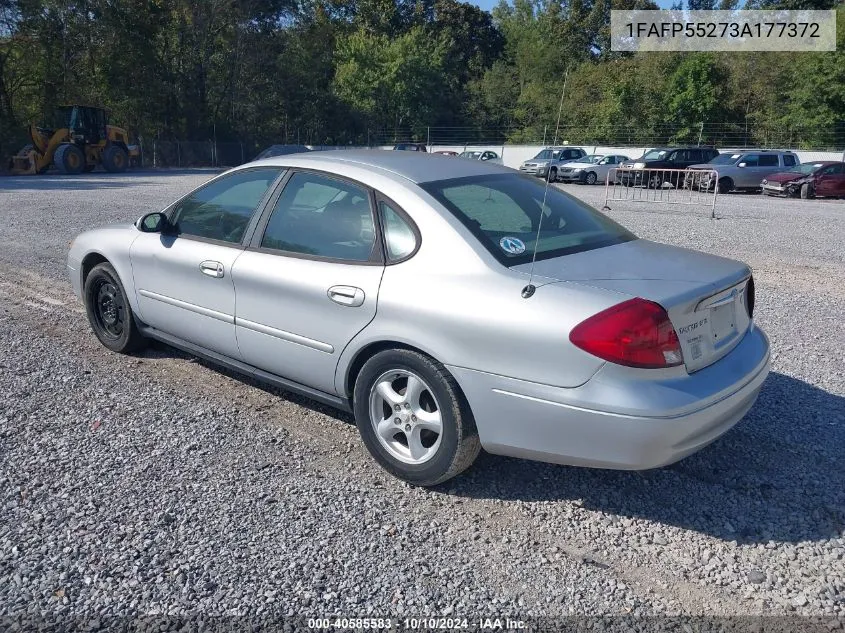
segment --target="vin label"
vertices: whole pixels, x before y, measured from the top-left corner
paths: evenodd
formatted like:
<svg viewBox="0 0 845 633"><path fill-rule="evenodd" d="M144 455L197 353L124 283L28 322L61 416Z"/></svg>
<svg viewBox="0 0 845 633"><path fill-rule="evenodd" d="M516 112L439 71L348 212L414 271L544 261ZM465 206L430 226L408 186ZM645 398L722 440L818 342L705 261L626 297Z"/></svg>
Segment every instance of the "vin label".
<svg viewBox="0 0 845 633"><path fill-rule="evenodd" d="M677 10L611 10L611 50L616 51L806 51L823 52L836 50L836 10L723 10L701 11Z"/></svg>

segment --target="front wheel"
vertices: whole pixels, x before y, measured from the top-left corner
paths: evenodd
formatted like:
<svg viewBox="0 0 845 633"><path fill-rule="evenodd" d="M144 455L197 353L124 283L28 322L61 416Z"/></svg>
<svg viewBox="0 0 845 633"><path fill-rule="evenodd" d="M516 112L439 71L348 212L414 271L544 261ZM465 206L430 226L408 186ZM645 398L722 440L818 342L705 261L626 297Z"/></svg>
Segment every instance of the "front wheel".
<svg viewBox="0 0 845 633"><path fill-rule="evenodd" d="M472 464L480 451L480 443L475 423L468 405L455 380L440 363L418 352L397 349L380 352L366 362L358 375L354 390L354 410L357 427L364 443L371 454L382 467L393 475L414 485L433 486L456 476Z"/></svg>
<svg viewBox="0 0 845 633"><path fill-rule="evenodd" d="M812 185L809 183L805 183L801 185L800 192L800 197L803 199L809 199L814 197L814 191Z"/></svg>
<svg viewBox="0 0 845 633"><path fill-rule="evenodd" d="M586 174L585 180L586 184L591 185L595 185L597 181L597 174L591 171Z"/></svg>
<svg viewBox="0 0 845 633"><path fill-rule="evenodd" d="M110 350L121 353L128 353L140 350L145 346L146 340L137 327L131 307L126 298L126 293L115 270L111 264L104 262L94 267L88 275L84 284L84 293L86 312L93 331L102 344Z"/></svg>
<svg viewBox="0 0 845 633"><path fill-rule="evenodd" d="M551 168L548 174L548 181L551 182L557 182L558 178L557 179L558 172L556 168Z"/></svg>

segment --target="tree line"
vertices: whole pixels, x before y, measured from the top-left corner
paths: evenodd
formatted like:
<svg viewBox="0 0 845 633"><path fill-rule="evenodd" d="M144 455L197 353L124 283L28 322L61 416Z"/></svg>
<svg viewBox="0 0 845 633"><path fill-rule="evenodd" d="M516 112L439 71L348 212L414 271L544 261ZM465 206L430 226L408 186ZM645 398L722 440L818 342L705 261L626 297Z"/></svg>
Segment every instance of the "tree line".
<svg viewBox="0 0 845 633"><path fill-rule="evenodd" d="M55 105L75 102L107 106L113 122L145 140L208 140L338 145L383 143L395 139L425 141L433 127L440 141L538 142L556 122L564 81L566 86L560 122L569 142L647 145L661 141L722 143L742 137L747 144L840 149L845 142L845 6L842 0L748 0L746 7L838 9L838 50L834 53L621 53L610 50L610 9L658 8L649 0L503 0L491 13L457 0L0 0L0 155L12 154L25 139L25 126L31 121L48 121ZM736 8L738 0L688 0L689 8Z"/></svg>

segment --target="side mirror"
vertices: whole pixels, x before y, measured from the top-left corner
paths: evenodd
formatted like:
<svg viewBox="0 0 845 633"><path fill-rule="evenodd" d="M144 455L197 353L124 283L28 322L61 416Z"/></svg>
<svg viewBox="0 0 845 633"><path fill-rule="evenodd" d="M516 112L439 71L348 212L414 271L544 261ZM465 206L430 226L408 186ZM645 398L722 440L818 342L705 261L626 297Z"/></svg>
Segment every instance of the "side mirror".
<svg viewBox="0 0 845 633"><path fill-rule="evenodd" d="M138 230L145 233L164 233L170 223L166 215L160 212L153 212L143 216L137 221L135 225Z"/></svg>
<svg viewBox="0 0 845 633"><path fill-rule="evenodd" d="M738 163L737 167L742 168L748 167L746 162L741 162L739 163Z"/></svg>

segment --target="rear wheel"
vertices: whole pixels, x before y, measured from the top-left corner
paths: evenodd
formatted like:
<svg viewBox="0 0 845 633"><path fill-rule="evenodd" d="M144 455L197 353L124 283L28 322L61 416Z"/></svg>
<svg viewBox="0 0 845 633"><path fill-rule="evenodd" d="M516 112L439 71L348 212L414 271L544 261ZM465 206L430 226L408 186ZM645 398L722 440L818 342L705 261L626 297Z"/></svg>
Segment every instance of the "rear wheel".
<svg viewBox="0 0 845 633"><path fill-rule="evenodd" d="M721 178L718 182L718 193L722 194L726 194L730 192L734 187L734 182L729 178Z"/></svg>
<svg viewBox="0 0 845 633"><path fill-rule="evenodd" d="M365 363L356 380L354 391L354 412L360 435L370 453L381 466L393 475L414 485L432 486L452 478L470 466L480 451L480 443L474 420L464 397L454 379L440 363L418 352L400 349L380 352Z"/></svg>
<svg viewBox="0 0 845 633"><path fill-rule="evenodd" d="M597 174L591 171L586 174L585 180L586 184L591 185L592 185L596 184L597 180Z"/></svg>
<svg viewBox="0 0 845 633"><path fill-rule="evenodd" d="M86 165L85 156L81 149L75 145L68 143L59 146L56 150L54 156L54 165L62 172L68 174L78 174L82 172Z"/></svg>
<svg viewBox="0 0 845 633"><path fill-rule="evenodd" d="M146 344L146 340L137 327L131 307L126 298L126 293L114 268L108 263L104 262L94 267L85 279L84 290L86 312L93 331L102 344L114 352L129 353L142 349Z"/></svg>
<svg viewBox="0 0 845 633"><path fill-rule="evenodd" d="M111 173L120 173L125 171L128 165L128 155L126 151L118 145L111 145L104 150L102 157L102 163L105 169Z"/></svg>

